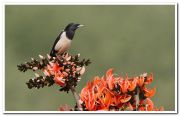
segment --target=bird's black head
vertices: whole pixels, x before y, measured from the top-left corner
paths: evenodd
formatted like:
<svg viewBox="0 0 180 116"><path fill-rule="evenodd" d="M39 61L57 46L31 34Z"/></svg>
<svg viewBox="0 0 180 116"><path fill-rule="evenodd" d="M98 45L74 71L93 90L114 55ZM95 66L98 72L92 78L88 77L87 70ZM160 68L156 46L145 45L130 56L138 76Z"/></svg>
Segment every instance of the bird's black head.
<svg viewBox="0 0 180 116"><path fill-rule="evenodd" d="M65 31L74 31L80 27L84 26L80 24L78 24L71 23L67 25L65 29Z"/></svg>
<svg viewBox="0 0 180 116"><path fill-rule="evenodd" d="M66 36L70 39L73 39L76 28L77 29L80 27L84 26L80 24L69 23L71 24L68 24L64 30L66 32Z"/></svg>

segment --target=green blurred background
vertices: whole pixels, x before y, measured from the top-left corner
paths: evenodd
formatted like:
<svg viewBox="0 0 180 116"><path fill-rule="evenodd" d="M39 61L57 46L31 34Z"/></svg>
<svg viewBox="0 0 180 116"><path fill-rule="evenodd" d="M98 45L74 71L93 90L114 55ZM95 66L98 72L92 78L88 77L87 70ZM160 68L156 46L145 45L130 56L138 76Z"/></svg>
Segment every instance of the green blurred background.
<svg viewBox="0 0 180 116"><path fill-rule="evenodd" d="M58 34L68 23L73 22L83 24L86 26L85 27L78 29L69 52L72 54L81 54L81 58L91 58L92 63L88 68L82 79L77 87L77 91L80 92L83 86L96 75L103 76L108 69L112 67L115 69L115 73L123 75L136 76L144 72L150 73L154 73L154 80L151 87L156 86L157 90L156 94L152 99L157 107L164 106L165 110L175 110L175 39L175 5L158 5L150 6L146 5L140 6L131 5L127 6L123 5L105 6L92 6L88 5L84 6L66 6L56 5L52 6L30 5L6 5L5 10L5 111L56 111L61 104L67 104L74 106L75 102L71 93L68 94L58 91L58 86L48 87L41 89L28 89L25 83L30 78L34 77L34 74L30 71L24 74L17 70L17 65L26 61L30 61L31 56L37 58L39 54L45 55L50 52L53 43Z"/></svg>

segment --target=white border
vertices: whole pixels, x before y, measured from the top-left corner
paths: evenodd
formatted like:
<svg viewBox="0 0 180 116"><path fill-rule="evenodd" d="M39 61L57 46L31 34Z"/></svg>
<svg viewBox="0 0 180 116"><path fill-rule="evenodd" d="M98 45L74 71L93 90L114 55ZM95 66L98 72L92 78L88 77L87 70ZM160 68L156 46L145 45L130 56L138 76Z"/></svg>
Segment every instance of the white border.
<svg viewBox="0 0 180 116"><path fill-rule="evenodd" d="M133 4L133 2L129 3L125 2L127 3L123 2L124 3L116 2L105 2L107 1L101 2L73 2L75 1L69 2L65 1L65 2L58 3L48 2L40 3L42 2L19 2L21 3L17 2L7 2L2 4L5 5L177 5L177 4L176 2L162 3L156 2L158 3L151 2L153 3L149 2L151 3L138 3L134 2Z"/></svg>
<svg viewBox="0 0 180 116"><path fill-rule="evenodd" d="M178 44L177 41L178 38L177 37L178 32L177 34L177 27L178 29L177 24L178 24L177 21L177 17L178 19L177 14L178 16L177 11L177 9L178 7L176 3L175 8L175 110L177 113L177 107L178 103L176 102L178 102L177 97L178 95L177 90L178 92L177 86L178 82L177 77L178 79L178 71L177 66L178 68L178 64L177 59L178 61L177 56L178 58L177 53L178 52L177 49L178 49L177 44Z"/></svg>
<svg viewBox="0 0 180 116"><path fill-rule="evenodd" d="M147 114L152 114L150 113L155 114L159 114L166 113L168 114L177 113L173 111L4 111L5 114L16 113L14 114L19 113L26 113L24 114L28 113L32 114L30 113L43 114L62 114L60 113L64 114L62 113L75 114L73 113L77 114L75 113L82 114L80 113L84 114L88 113L92 114L96 113L94 114L103 114L101 113L109 114L113 114L111 113L115 114L119 114L117 113L122 114L120 113L124 114L128 113L135 114L142 114L146 113Z"/></svg>
<svg viewBox="0 0 180 116"><path fill-rule="evenodd" d="M4 57L2 58L2 62L4 68L5 66L5 19L5 5L175 5L175 111L142 111L144 112L140 111L5 111L5 70L3 67L3 73L2 71L3 77L4 77L2 82L3 88L3 109L3 113L7 114L12 113L27 113L44 114L44 113L48 114L52 114L56 113L57 114L66 113L70 114L75 113L94 113L98 114L103 113L123 113L121 114L130 113L134 114L138 113L142 114L145 113L149 114L154 113L166 113L168 114L177 113L177 76L178 76L177 73L177 3L173 2L167 3L132 3L128 4L130 3L108 2L95 2L97 3L91 2L76 2L70 1L72 2L63 1L60 3L54 3L47 1L49 2L42 3L35 1L37 0L31 0L35 2L34 3L32 2L11 2L4 2L2 6L3 7L2 11L3 13L2 20L2 24L3 32L2 30L3 40L3 53ZM13 1L15 0L10 0Z"/></svg>
<svg viewBox="0 0 180 116"><path fill-rule="evenodd" d="M2 95L2 100L3 106L2 107L3 113L5 110L5 12L4 8L5 9L3 4L1 11L2 13L2 23L1 21L2 25L2 32L1 30L2 34L2 55L3 53L2 62L3 67L2 70L2 89L3 95L2 93L3 97Z"/></svg>

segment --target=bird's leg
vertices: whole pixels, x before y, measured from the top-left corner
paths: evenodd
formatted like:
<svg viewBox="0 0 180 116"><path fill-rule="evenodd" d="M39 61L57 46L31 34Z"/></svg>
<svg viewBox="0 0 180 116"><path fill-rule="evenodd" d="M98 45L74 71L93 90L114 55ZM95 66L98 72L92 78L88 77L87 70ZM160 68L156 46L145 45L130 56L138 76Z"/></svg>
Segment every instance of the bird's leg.
<svg viewBox="0 0 180 116"><path fill-rule="evenodd" d="M59 59L61 59L62 56L60 54L56 54L56 57Z"/></svg>
<svg viewBox="0 0 180 116"><path fill-rule="evenodd" d="M60 55L65 57L69 55L67 54L69 53L65 52Z"/></svg>

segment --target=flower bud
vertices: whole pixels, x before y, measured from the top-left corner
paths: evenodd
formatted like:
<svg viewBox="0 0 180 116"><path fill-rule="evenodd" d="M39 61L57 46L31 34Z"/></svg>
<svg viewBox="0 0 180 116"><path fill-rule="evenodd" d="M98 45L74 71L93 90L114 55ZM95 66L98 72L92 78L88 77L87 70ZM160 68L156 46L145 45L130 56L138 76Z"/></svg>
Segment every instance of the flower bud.
<svg viewBox="0 0 180 116"><path fill-rule="evenodd" d="M65 59L68 61L71 59L71 56L70 56Z"/></svg>
<svg viewBox="0 0 180 116"><path fill-rule="evenodd" d="M36 71L38 68L39 67L33 67L33 71Z"/></svg>
<svg viewBox="0 0 180 116"><path fill-rule="evenodd" d="M85 67L83 66L80 71L80 75L83 75L85 72Z"/></svg>
<svg viewBox="0 0 180 116"><path fill-rule="evenodd" d="M50 59L52 57L48 54L47 53L47 58Z"/></svg>
<svg viewBox="0 0 180 116"><path fill-rule="evenodd" d="M40 60L41 59L43 59L45 58L41 55L39 55Z"/></svg>

